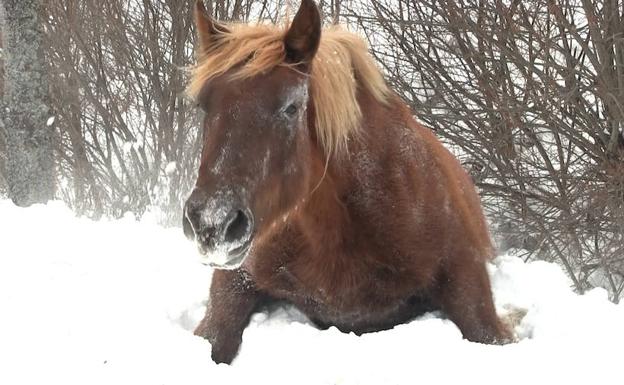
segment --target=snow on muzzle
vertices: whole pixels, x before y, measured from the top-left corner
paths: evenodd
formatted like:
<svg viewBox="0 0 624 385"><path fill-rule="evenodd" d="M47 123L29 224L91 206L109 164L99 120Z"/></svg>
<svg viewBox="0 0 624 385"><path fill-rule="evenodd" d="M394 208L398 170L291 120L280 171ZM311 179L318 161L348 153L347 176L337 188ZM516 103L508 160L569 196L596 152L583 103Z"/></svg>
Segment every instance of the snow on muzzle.
<svg viewBox="0 0 624 385"><path fill-rule="evenodd" d="M185 235L190 239L195 241L202 258L202 262L216 268L225 269L233 269L239 267L243 262L249 251L251 245L254 226L253 216L250 210L245 205L241 204L233 192L229 191L220 192L210 197L197 187L185 203L183 225Z"/></svg>

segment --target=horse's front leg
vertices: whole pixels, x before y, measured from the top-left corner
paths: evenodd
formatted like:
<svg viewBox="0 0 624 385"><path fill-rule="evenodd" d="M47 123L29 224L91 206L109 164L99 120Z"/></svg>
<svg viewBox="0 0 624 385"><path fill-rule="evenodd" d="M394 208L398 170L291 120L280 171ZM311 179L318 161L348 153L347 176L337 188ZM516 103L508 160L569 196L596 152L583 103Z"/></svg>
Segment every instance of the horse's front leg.
<svg viewBox="0 0 624 385"><path fill-rule="evenodd" d="M206 314L195 330L194 334L207 339L212 344L212 358L214 362L230 364L238 352L242 339L243 330L247 325L254 308L259 305L262 295L255 289L254 284L241 270L214 270Z"/></svg>
<svg viewBox="0 0 624 385"><path fill-rule="evenodd" d="M493 301L489 277L484 263L478 262L457 264L448 273L440 294L439 300L443 310L448 316L459 328L466 339L475 342L490 344L506 344L514 341L513 333L509 326L502 323L496 313Z"/></svg>

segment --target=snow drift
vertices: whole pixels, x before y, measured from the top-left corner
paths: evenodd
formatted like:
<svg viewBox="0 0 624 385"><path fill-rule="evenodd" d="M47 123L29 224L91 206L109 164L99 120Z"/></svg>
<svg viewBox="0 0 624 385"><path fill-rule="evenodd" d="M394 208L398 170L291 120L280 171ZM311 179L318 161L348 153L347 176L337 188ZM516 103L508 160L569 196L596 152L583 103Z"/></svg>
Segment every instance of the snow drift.
<svg viewBox="0 0 624 385"><path fill-rule="evenodd" d="M289 307L254 315L244 334L241 351L232 366L216 365L210 360L210 343L191 334L203 314L203 302L207 295L212 270L200 264L193 245L184 238L180 229L163 229L147 218L140 222L130 219L96 222L76 217L59 202L25 209L15 207L8 201L0 201L0 383L5 384L390 384L468 383L497 384L548 383L611 383L621 378L619 350L624 344L624 306L611 304L602 288L583 295L573 294L567 277L556 265L544 262L527 263L510 256L500 256L490 267L495 300L500 314L512 309L525 309L527 313L516 329L521 341L507 346L490 346L466 342L455 325L434 312L388 331L359 336L341 333L337 329L317 330L295 309Z"/></svg>

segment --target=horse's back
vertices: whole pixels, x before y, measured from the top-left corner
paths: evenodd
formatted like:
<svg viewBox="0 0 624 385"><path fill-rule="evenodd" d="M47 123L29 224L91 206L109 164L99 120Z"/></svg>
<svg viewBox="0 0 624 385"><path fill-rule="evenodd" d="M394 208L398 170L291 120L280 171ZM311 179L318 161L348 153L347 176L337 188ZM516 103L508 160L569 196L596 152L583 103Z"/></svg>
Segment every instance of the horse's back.
<svg viewBox="0 0 624 385"><path fill-rule="evenodd" d="M442 180L441 181L448 196L448 210L445 203L442 211L445 215L440 219L445 222L449 221L455 223L459 234L454 234L453 238L459 247L476 249L478 255L484 259L492 258L493 249L479 197L472 179L455 156L451 154L430 130L414 121L412 130L417 131L431 153Z"/></svg>
<svg viewBox="0 0 624 385"><path fill-rule="evenodd" d="M365 124L360 147L356 147L353 162L354 175L359 176L354 182L364 195L372 195L371 190L384 193L376 197L382 204L371 205L372 212L371 216L381 220L377 221L389 227L386 233L391 233L390 238L405 237L411 240L411 247L430 251L437 260L473 249L473 258L486 259L492 256L492 247L480 201L472 180L455 157L449 152L431 130L416 122L410 110L399 98L390 101L389 105L365 105ZM364 153L364 162L360 161Z"/></svg>

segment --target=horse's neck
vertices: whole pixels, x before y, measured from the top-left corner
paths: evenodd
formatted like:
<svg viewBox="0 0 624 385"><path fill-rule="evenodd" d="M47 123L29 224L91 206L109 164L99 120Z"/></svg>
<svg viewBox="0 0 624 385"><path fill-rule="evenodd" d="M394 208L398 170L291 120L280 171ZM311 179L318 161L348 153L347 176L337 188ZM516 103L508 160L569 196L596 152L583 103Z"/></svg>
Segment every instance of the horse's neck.
<svg viewBox="0 0 624 385"><path fill-rule="evenodd" d="M313 162L312 173L310 180L310 189L305 199L305 202L298 212L299 221L302 229L306 234L307 238L313 241L317 238L323 238L330 233L337 234L343 229L348 227L349 215L343 201L344 197L345 183L343 176L338 173L339 166L331 163L326 163L324 156L320 156ZM325 242L332 241L326 239L318 239L318 242Z"/></svg>
<svg viewBox="0 0 624 385"><path fill-rule="evenodd" d="M380 104L367 90L361 89L358 92L358 100L363 114L361 127L359 132L349 140L346 153L331 153L329 160L323 153L319 144L314 148L312 159L312 176L310 180L310 191L304 208L301 212L301 220L305 230L311 232L312 236L320 235L329 239L318 240L331 247L331 242L341 242L350 238L350 234L344 232L353 230L351 214L347 202L350 194L357 190L360 183L384 183L378 178L373 181L371 173L375 167L381 167L380 157L387 151L392 141L384 136L385 128L389 121L398 121L411 118L405 114L404 105L398 99L393 98L391 107ZM366 165L370 165L373 169L366 169ZM314 124L314 120L310 120L308 124Z"/></svg>

